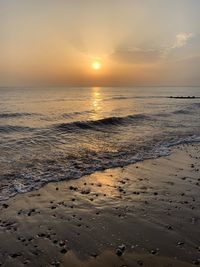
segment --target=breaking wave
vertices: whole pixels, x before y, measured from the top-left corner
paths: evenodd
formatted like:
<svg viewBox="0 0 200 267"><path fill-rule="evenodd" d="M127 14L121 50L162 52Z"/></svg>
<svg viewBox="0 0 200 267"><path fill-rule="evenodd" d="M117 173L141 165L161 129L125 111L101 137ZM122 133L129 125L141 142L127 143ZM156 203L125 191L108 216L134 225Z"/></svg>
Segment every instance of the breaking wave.
<svg viewBox="0 0 200 267"><path fill-rule="evenodd" d="M100 127L104 127L117 126L126 125L133 122L138 121L147 120L149 117L143 114L138 114L136 115L130 115L123 117L110 117L97 120L79 121L77 121L69 123L63 123L58 125L57 124L55 128L62 131L71 130L69 131L76 130L77 128L82 129L94 129L94 130Z"/></svg>

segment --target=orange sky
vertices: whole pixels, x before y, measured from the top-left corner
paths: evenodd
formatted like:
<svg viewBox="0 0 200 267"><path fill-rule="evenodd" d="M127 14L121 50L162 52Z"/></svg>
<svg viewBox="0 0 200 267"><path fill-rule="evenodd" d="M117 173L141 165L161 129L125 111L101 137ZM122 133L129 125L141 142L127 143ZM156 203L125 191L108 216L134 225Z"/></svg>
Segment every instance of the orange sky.
<svg viewBox="0 0 200 267"><path fill-rule="evenodd" d="M199 19L200 1L192 0L176 0L172 1L166 0L135 0L108 0L95 1L89 0L59 0L55 1L51 0L32 1L20 0L1 0L0 5L0 15L1 19L0 30L0 86L53 85L94 86L139 85L200 85L199 71L200 67L200 38ZM93 61L101 62L101 68L97 71L92 68Z"/></svg>

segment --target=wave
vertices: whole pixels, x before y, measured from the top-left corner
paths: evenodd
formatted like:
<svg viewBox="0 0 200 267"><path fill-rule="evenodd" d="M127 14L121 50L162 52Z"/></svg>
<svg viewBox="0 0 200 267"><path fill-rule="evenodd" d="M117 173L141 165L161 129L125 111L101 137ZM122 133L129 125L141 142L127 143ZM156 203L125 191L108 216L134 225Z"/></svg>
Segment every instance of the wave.
<svg viewBox="0 0 200 267"><path fill-rule="evenodd" d="M200 103L193 103L193 106L196 108L200 108ZM199 98L200 98L200 97L199 96Z"/></svg>
<svg viewBox="0 0 200 267"><path fill-rule="evenodd" d="M94 130L99 128L100 127L107 127L125 125L138 121L144 120L150 118L146 115L142 114L137 114L135 115L130 115L123 117L110 117L97 120L78 121L67 123L62 123L58 125L55 127L56 129L65 131L66 130L74 130L78 128L81 129L94 129Z"/></svg>
<svg viewBox="0 0 200 267"><path fill-rule="evenodd" d="M87 111L78 112L64 113L62 115L63 118L72 118L83 115L92 114L96 111L93 110L85 110Z"/></svg>
<svg viewBox="0 0 200 267"><path fill-rule="evenodd" d="M11 125L0 125L0 133L5 133L20 132L27 132L34 129L34 128L20 126L16 126L15 124L15 126Z"/></svg>
<svg viewBox="0 0 200 267"><path fill-rule="evenodd" d="M200 107L200 103L192 103L191 105L187 106L184 108L176 110L171 113L176 114L192 114L194 111L195 113L197 109L198 111Z"/></svg>
<svg viewBox="0 0 200 267"><path fill-rule="evenodd" d="M1 113L0 116L0 118L7 118L5 119L9 118L22 117L27 116L31 116L35 114L32 113Z"/></svg>
<svg viewBox="0 0 200 267"><path fill-rule="evenodd" d="M76 158L72 157L68 157L61 167L59 165L60 171L56 168L55 170L56 159L50 161L48 160L38 165L44 167L44 169L39 169L37 173L35 167L32 171L30 170L26 173L16 173L14 172L4 176L2 174L1 178L0 201L4 201L20 193L24 193L38 189L50 182L56 182L65 180L76 179L86 175L92 174L96 171L100 171L111 168L122 167L142 161L169 155L171 152L170 147L185 144L189 144L197 142L200 142L200 136L191 135L193 136L181 137L175 140L170 140L159 143L159 140L155 140L138 147L137 150L132 149L131 145L124 150L108 154L101 154L91 155L93 154L82 155ZM55 164L49 164L50 162Z"/></svg>
<svg viewBox="0 0 200 267"><path fill-rule="evenodd" d="M177 110L172 113L174 114L190 114L193 112L191 110L187 109L179 109L181 110Z"/></svg>

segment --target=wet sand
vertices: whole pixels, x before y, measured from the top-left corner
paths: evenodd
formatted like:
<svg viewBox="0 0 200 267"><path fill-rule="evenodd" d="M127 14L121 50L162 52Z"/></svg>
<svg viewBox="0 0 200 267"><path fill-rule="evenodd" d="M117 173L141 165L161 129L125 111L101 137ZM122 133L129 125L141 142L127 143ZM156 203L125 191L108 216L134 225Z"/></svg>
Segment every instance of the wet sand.
<svg viewBox="0 0 200 267"><path fill-rule="evenodd" d="M19 195L6 202L0 204L0 266L39 266L43 267L50 266L77 267L107 266L111 267L134 266L192 266L200 264L200 170L200 145L185 145L174 148L170 156L153 159L121 168L110 169L87 176L82 177L81 179L49 184L37 191Z"/></svg>

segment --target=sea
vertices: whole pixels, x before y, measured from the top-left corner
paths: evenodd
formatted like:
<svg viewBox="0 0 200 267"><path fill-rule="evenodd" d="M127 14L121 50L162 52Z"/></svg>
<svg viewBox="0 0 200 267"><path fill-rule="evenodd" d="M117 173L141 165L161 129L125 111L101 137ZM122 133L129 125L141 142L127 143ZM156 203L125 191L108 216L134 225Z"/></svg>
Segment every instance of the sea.
<svg viewBox="0 0 200 267"><path fill-rule="evenodd" d="M200 87L82 87L18 88L0 88L0 201L4 201L15 195L38 189L49 182L73 179L77 179L84 175L90 174L97 171L115 167L121 167L148 159L169 155L172 147L181 144L200 142ZM183 99L171 98L171 96L195 96L196 98Z"/></svg>

